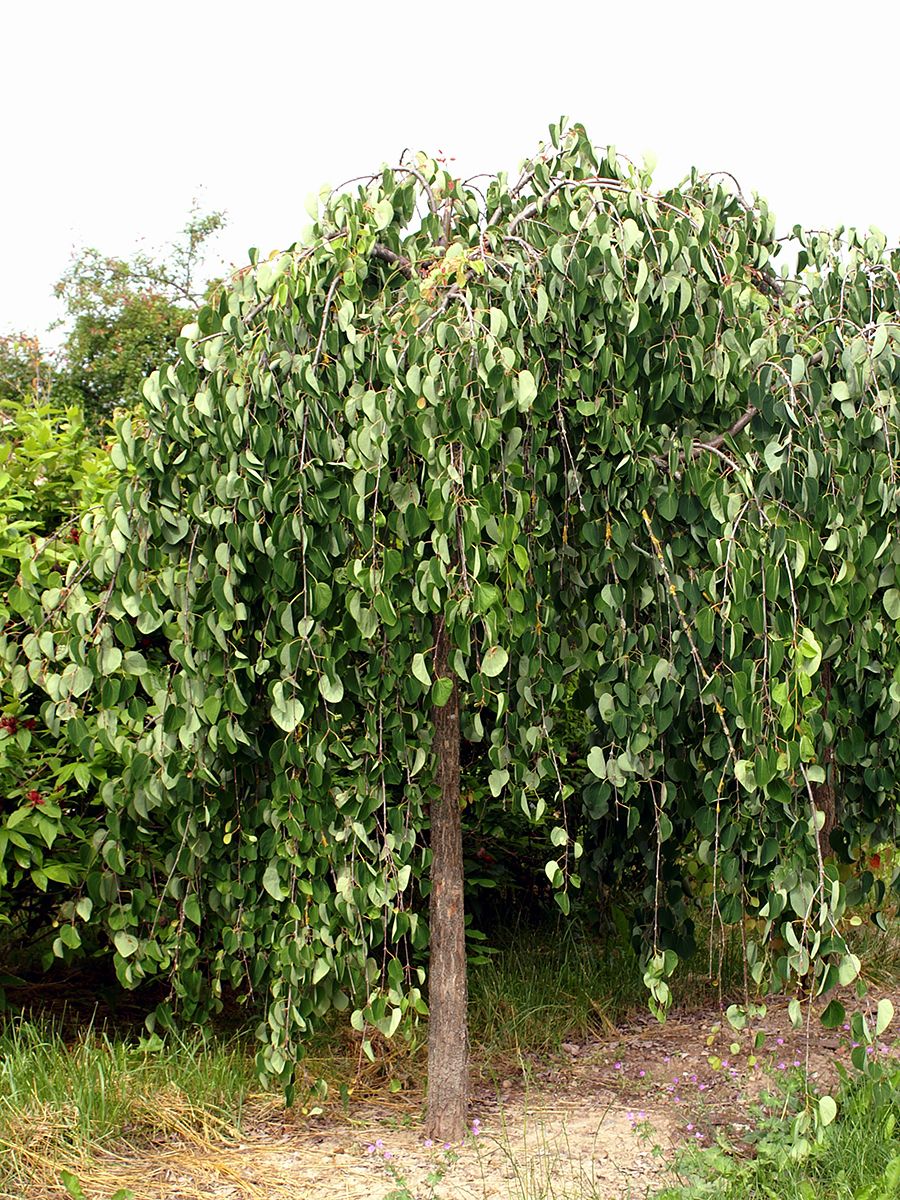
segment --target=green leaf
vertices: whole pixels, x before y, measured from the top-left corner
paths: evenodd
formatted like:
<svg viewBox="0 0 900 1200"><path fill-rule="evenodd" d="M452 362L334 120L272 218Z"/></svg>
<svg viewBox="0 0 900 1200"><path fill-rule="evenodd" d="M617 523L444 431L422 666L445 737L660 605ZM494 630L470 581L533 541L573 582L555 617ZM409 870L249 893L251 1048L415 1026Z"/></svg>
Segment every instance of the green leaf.
<svg viewBox="0 0 900 1200"><path fill-rule="evenodd" d="M841 959L838 970L838 978L841 986L847 986L859 975L861 963L858 957L851 953L849 953Z"/></svg>
<svg viewBox="0 0 900 1200"><path fill-rule="evenodd" d="M474 592L475 606L477 611L482 614L486 613L493 607L499 603L501 599L501 593L499 588L492 584L480 582L476 584Z"/></svg>
<svg viewBox="0 0 900 1200"><path fill-rule="evenodd" d="M517 401L519 410L524 412L529 410L537 396L537 387L534 375L527 368L519 372L517 382Z"/></svg>
<svg viewBox="0 0 900 1200"><path fill-rule="evenodd" d="M825 1028L832 1029L841 1027L845 1021L846 1017L846 1012L844 1007L838 1000L831 1000L827 1006L823 1011L820 1019L822 1024Z"/></svg>
<svg viewBox="0 0 900 1200"><path fill-rule="evenodd" d="M199 899L196 893L192 892L185 898L183 905L183 909L185 917L198 927L201 923L201 916Z"/></svg>
<svg viewBox="0 0 900 1200"><path fill-rule="evenodd" d="M278 727L288 733L292 733L302 722L304 715L304 707L298 699L285 695L283 681L278 681L273 689L273 698L270 711L273 720ZM207 713L211 710L207 710L205 701L204 709Z"/></svg>
<svg viewBox="0 0 900 1200"><path fill-rule="evenodd" d="M594 746L589 752L587 758L587 765L589 770L598 778L605 779L607 774L607 770L605 758L602 749L598 746Z"/></svg>
<svg viewBox="0 0 900 1200"><path fill-rule="evenodd" d="M784 463L785 451L781 444L775 438L765 446L763 453L763 458L768 469L772 472L778 471Z"/></svg>
<svg viewBox="0 0 900 1200"><path fill-rule="evenodd" d="M508 770L502 769L495 769L489 774L488 781L491 794L496 797L500 795L503 789L509 781L510 776Z"/></svg>
<svg viewBox="0 0 900 1200"><path fill-rule="evenodd" d="M481 668L482 674L490 678L498 676L505 668L508 662L508 653L502 646L494 645L488 649L482 659Z"/></svg>
<svg viewBox="0 0 900 1200"><path fill-rule="evenodd" d="M543 286L539 285L537 289L536 298L536 320L538 324L542 324L549 310L549 300L546 291Z"/></svg>
<svg viewBox="0 0 900 1200"><path fill-rule="evenodd" d="M88 1200L77 1177L67 1170L63 1169L60 1172L60 1179L68 1195L74 1200Z"/></svg>
<svg viewBox="0 0 900 1200"><path fill-rule="evenodd" d="M821 1124L826 1127L832 1123L836 1117L837 1113L837 1102L829 1095L822 1095L818 1101L818 1114Z"/></svg>
<svg viewBox="0 0 900 1200"><path fill-rule="evenodd" d="M875 1036L879 1037L892 1022L894 1015L894 1008L890 999L885 998L879 1001L877 1009L875 1032Z"/></svg>
<svg viewBox="0 0 900 1200"><path fill-rule="evenodd" d="M490 326L491 334L494 338L499 339L503 337L507 330L508 326L508 322L504 313L499 309L492 307L490 309Z"/></svg>
<svg viewBox="0 0 900 1200"><path fill-rule="evenodd" d="M379 231L383 230L389 226L392 222L394 217L394 209L390 199L383 198L375 205L373 214L374 218L375 228Z"/></svg>
<svg viewBox="0 0 900 1200"><path fill-rule="evenodd" d="M888 616L893 620L900 620L900 589L894 588L890 588L885 593L883 599L884 608Z"/></svg>
<svg viewBox="0 0 900 1200"><path fill-rule="evenodd" d="M801 671L810 676L814 676L818 670L821 663L823 651L821 646L810 628L803 627L797 646L798 664Z"/></svg>
<svg viewBox="0 0 900 1200"><path fill-rule="evenodd" d="M338 704L343 699L344 693L344 687L340 678L335 675L330 676L325 673L319 677L318 687L320 694L327 703L332 704Z"/></svg>
<svg viewBox="0 0 900 1200"><path fill-rule="evenodd" d="M81 938L77 930L73 925L65 924L60 927L60 937L63 943L70 949L78 949L81 945Z"/></svg>
<svg viewBox="0 0 900 1200"><path fill-rule="evenodd" d="M116 950L122 958L127 958L134 954L139 946L139 942L137 938L130 934L123 931L120 931L114 934L113 942Z"/></svg>
<svg viewBox="0 0 900 1200"><path fill-rule="evenodd" d="M413 676L427 688L431 688L432 680L425 661L424 657L421 653L417 653L413 656L411 669Z"/></svg>
<svg viewBox="0 0 900 1200"><path fill-rule="evenodd" d="M731 1004L727 1009L725 1015L730 1025L736 1030L741 1030L745 1028L747 1023L747 1014L744 1008L736 1004Z"/></svg>
<svg viewBox="0 0 900 1200"><path fill-rule="evenodd" d="M266 891L275 901L280 902L284 900L288 894L282 885L277 867L275 863L270 863L265 870L262 881L263 886Z"/></svg>
<svg viewBox="0 0 900 1200"><path fill-rule="evenodd" d="M436 680L432 686L431 695L431 701L434 706L440 708L444 707L448 702L453 692L454 682L451 678L443 677Z"/></svg>
<svg viewBox="0 0 900 1200"><path fill-rule="evenodd" d="M734 762L734 774L741 786L751 793L755 791L757 786L755 777L754 764L751 760L741 759Z"/></svg>

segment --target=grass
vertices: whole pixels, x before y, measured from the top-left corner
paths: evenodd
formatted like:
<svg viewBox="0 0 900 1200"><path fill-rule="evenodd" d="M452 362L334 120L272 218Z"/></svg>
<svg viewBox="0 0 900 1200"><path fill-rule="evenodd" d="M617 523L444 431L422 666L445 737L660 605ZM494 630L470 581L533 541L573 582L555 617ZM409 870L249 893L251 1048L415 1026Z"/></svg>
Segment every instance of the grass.
<svg viewBox="0 0 900 1200"><path fill-rule="evenodd" d="M533 1054L557 1050L562 1042L583 1038L608 1028L641 1002L642 980L635 955L618 935L603 941L581 935L567 924L540 930L518 930L495 946L495 953L469 971L470 1034L473 1045L486 1057Z"/></svg>
<svg viewBox="0 0 900 1200"><path fill-rule="evenodd" d="M240 1125L246 1099L256 1088L251 1057L243 1046L190 1036L124 1041L89 1027L73 1040L65 1038L60 1023L39 1018L8 1020L0 1035L0 1196L37 1195L38 1182L62 1168L75 1172L85 1159L123 1140L136 1147L174 1132L228 1130Z"/></svg>
<svg viewBox="0 0 900 1200"><path fill-rule="evenodd" d="M897 1200L900 1190L900 1071L895 1070L878 1082L862 1077L846 1082L839 1095L839 1118L824 1131L820 1143L811 1142L808 1153L798 1153L798 1140L790 1135L788 1123L772 1119L762 1125L756 1156L740 1158L721 1146L693 1153L679 1164L682 1183L661 1193L658 1200L766 1200Z"/></svg>
<svg viewBox="0 0 900 1200"><path fill-rule="evenodd" d="M647 994L638 960L625 933L614 927L602 938L567 919L536 929L532 927L514 929L501 941L494 938L495 950L485 961L469 969L469 1016L471 1041L486 1060L556 1052L563 1043L606 1034L636 1011L645 1009ZM701 948L693 961L682 965L672 982L675 1006L691 1008L717 1002L721 997L738 998L744 985L739 936L732 930L720 952L716 949L717 978L708 976L708 954Z"/></svg>

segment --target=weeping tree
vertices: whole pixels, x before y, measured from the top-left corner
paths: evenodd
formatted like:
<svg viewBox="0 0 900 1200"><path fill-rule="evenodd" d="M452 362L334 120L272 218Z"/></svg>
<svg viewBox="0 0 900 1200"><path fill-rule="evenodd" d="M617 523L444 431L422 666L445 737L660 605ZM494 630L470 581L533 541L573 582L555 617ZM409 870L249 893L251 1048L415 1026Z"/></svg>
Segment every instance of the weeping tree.
<svg viewBox="0 0 900 1200"><path fill-rule="evenodd" d="M84 519L92 574L57 581L42 594L42 631L27 642L31 683L46 692L45 716L88 758L120 763L102 790L107 816L72 924L86 918L107 933L125 986L159 974L171 981L170 1007L195 1020L214 1010L225 988L263 1000L260 1070L290 1088L306 1031L332 1010L345 1010L365 1041L412 1025L429 1011L429 1129L442 1139L458 1136L465 1122L467 1043L459 744L479 745L497 801L547 827L547 879L562 911L611 847L640 871L647 898L640 915L651 1004L662 1014L696 902L708 905L715 926L740 925L750 982L771 987L802 978L819 994L859 972L841 932L848 904L882 898L884 884L853 868L868 847L895 834L900 700L900 544L897 540L900 258L877 232L796 235L796 270L778 270L773 218L762 201L747 202L729 177L692 176L659 194L646 171L594 148L581 127L557 128L517 179L458 180L424 154L316 201L311 226L291 249L241 270L181 333L178 360L145 383L145 417L123 421L112 454L120 478L101 515ZM582 738L563 717L575 706L588 716Z"/></svg>

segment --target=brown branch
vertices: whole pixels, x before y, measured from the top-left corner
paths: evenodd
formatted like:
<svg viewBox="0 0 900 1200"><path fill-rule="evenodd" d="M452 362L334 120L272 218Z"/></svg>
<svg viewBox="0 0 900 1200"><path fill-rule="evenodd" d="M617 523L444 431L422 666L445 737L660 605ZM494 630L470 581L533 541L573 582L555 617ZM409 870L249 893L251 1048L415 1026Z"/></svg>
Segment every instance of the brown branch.
<svg viewBox="0 0 900 1200"><path fill-rule="evenodd" d="M701 452L705 450L715 451L725 442L726 438L735 436L746 427L757 413L757 409L754 405L750 405L736 422L728 429L705 442L695 444L692 448L692 457L698 457Z"/></svg>
<svg viewBox="0 0 900 1200"><path fill-rule="evenodd" d="M376 243L372 248L371 257L396 267L406 278L412 278L413 272L411 260L380 243Z"/></svg>
<svg viewBox="0 0 900 1200"><path fill-rule="evenodd" d="M724 458L720 450L727 438L737 436L752 420L758 411L756 405L750 405L740 417L727 429L702 442L694 442L691 448L691 457L695 459L705 452L712 453ZM810 367L822 365L824 357L823 351L818 351L810 357L809 363ZM668 460L662 456L653 455L651 460L664 469L668 464ZM679 455L679 465L684 462L685 456L683 450ZM732 467L737 467L732 460L726 459Z"/></svg>

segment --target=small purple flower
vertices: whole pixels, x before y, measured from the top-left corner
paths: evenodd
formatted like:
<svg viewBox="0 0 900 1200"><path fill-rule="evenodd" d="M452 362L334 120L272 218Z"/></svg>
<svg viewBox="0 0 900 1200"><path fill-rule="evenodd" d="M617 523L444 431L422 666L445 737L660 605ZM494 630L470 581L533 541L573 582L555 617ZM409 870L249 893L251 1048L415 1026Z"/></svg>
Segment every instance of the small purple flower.
<svg viewBox="0 0 900 1200"><path fill-rule="evenodd" d="M381 1139L377 1139L374 1144L376 1149L380 1150L384 1148L384 1141Z"/></svg>
<svg viewBox="0 0 900 1200"><path fill-rule="evenodd" d="M780 1046L784 1045L784 1038L780 1037L779 1036L776 1040L776 1044Z"/></svg>
<svg viewBox="0 0 900 1200"><path fill-rule="evenodd" d="M614 1064L614 1068L617 1072L621 1070L624 1064L620 1061L618 1061Z"/></svg>
<svg viewBox="0 0 900 1200"><path fill-rule="evenodd" d="M451 1149L451 1145L449 1142L445 1142L447 1143L444 1143L442 1148L444 1151L448 1151Z"/></svg>
<svg viewBox="0 0 900 1200"><path fill-rule="evenodd" d="M365 1149L365 1155L371 1155L375 1153L376 1148L374 1144L368 1144Z"/></svg>
<svg viewBox="0 0 900 1200"><path fill-rule="evenodd" d="M423 1143L424 1149L431 1149L434 1144L433 1140L429 1138L426 1138Z"/></svg>
<svg viewBox="0 0 900 1200"><path fill-rule="evenodd" d="M393 1159L393 1153L389 1150L385 1150L382 1157L386 1160Z"/></svg>
<svg viewBox="0 0 900 1200"><path fill-rule="evenodd" d="M695 1139L702 1140L703 1138L703 1134L699 1131L694 1134Z"/></svg>
<svg viewBox="0 0 900 1200"><path fill-rule="evenodd" d="M780 1072L786 1070L786 1064L783 1060L777 1064L777 1068Z"/></svg>
<svg viewBox="0 0 900 1200"><path fill-rule="evenodd" d="M688 1123L686 1127L688 1131L693 1131L694 1127L693 1123Z"/></svg>
<svg viewBox="0 0 900 1200"><path fill-rule="evenodd" d="M641 1078L645 1077L645 1072L643 1069L639 1071L639 1078Z"/></svg>
<svg viewBox="0 0 900 1200"><path fill-rule="evenodd" d="M799 1059L795 1059L794 1061L793 1059L793 1066L798 1069L801 1065L801 1061Z"/></svg>
<svg viewBox="0 0 900 1200"><path fill-rule="evenodd" d="M706 1090L707 1086L708 1085L702 1082L698 1084L698 1090L701 1091Z"/></svg>

